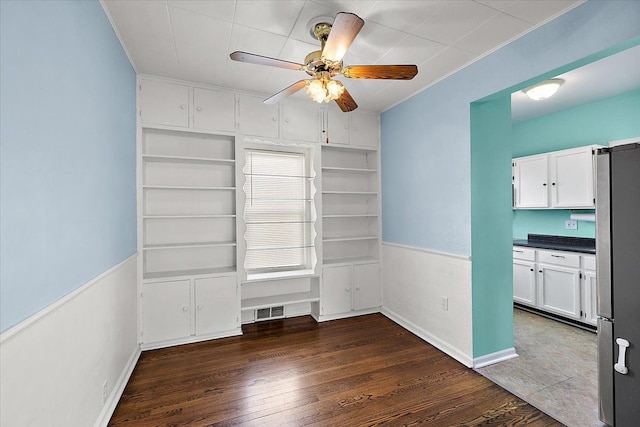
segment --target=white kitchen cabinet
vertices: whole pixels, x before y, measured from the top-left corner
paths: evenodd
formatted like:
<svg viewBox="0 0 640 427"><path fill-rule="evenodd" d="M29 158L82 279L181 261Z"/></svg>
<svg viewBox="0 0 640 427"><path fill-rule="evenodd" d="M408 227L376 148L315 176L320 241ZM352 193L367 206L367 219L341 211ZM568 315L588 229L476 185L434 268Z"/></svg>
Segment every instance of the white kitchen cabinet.
<svg viewBox="0 0 640 427"><path fill-rule="evenodd" d="M158 125L182 127L187 128L189 124L189 86L181 84L149 79L141 79L138 86L139 96L140 117L143 125Z"/></svg>
<svg viewBox="0 0 640 427"><path fill-rule="evenodd" d="M528 209L555 208L560 209L583 208L591 208L595 207L594 190L594 172L593 151L596 146L589 146L563 150L531 156L522 157L513 159L513 208Z"/></svg>
<svg viewBox="0 0 640 427"><path fill-rule="evenodd" d="M523 304L534 306L536 305L536 267L535 262L515 259L513 261L513 291L514 301Z"/></svg>
<svg viewBox="0 0 640 427"><path fill-rule="evenodd" d="M222 334L228 335L230 331L235 331L239 326L239 303L236 275L230 276L185 278L181 280L154 282L145 282L143 286L142 299L143 315L142 334L143 348L153 348L170 344L185 343Z"/></svg>
<svg viewBox="0 0 640 427"><path fill-rule="evenodd" d="M238 106L239 110L238 119L238 132L247 135L251 135L269 138L278 138L278 121L279 117L278 110L278 104L265 104L262 97L243 94L239 96Z"/></svg>
<svg viewBox="0 0 640 427"><path fill-rule="evenodd" d="M239 327L239 313L236 276L226 276L224 277L217 277L197 278L194 280L196 313L195 322L195 335L201 335L211 334L234 329Z"/></svg>
<svg viewBox="0 0 640 427"><path fill-rule="evenodd" d="M193 87L193 128L197 129L230 132L235 132L235 95L233 92Z"/></svg>
<svg viewBox="0 0 640 427"><path fill-rule="evenodd" d="M580 320L581 303L580 292L580 273L578 269L546 264L538 264L538 278L537 282L538 290L538 307L544 310L567 317Z"/></svg>
<svg viewBox="0 0 640 427"><path fill-rule="evenodd" d="M592 147L585 147L576 149L558 151L549 154L549 176L551 195L551 205L555 208L575 208L579 207L590 208L595 207L594 184L594 168L593 151Z"/></svg>
<svg viewBox="0 0 640 427"><path fill-rule="evenodd" d="M350 144L354 146L359 146L377 149L379 142L379 114L357 113L351 113Z"/></svg>
<svg viewBox="0 0 640 427"><path fill-rule="evenodd" d="M159 342L188 337L191 333L191 303L190 280L177 280L173 281L143 283L142 294L142 339L144 343Z"/></svg>
<svg viewBox="0 0 640 427"><path fill-rule="evenodd" d="M514 207L521 208L545 208L549 206L548 191L548 160L547 155L537 155L514 159L513 163Z"/></svg>
<svg viewBox="0 0 640 427"><path fill-rule="evenodd" d="M317 103L286 101L281 103L281 122L280 135L282 139L288 140L312 142L318 142L320 135L321 111Z"/></svg>
<svg viewBox="0 0 640 427"><path fill-rule="evenodd" d="M323 267L323 286L321 297L321 315L325 316L348 313L352 311L358 311L375 308L381 306L380 270L379 263L369 263L365 264L330 266Z"/></svg>

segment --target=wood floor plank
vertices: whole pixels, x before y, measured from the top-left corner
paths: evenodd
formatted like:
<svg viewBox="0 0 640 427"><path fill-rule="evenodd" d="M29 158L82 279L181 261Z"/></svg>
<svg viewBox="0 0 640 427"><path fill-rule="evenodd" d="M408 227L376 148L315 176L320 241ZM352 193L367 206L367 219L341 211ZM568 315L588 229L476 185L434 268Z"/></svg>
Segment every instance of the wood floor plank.
<svg viewBox="0 0 640 427"><path fill-rule="evenodd" d="M309 316L245 325L242 336L143 352L110 422L109 426L271 426L395 426L399 425L460 426L498 425L503 426L561 426L558 422L423 341L380 314L317 323Z"/></svg>

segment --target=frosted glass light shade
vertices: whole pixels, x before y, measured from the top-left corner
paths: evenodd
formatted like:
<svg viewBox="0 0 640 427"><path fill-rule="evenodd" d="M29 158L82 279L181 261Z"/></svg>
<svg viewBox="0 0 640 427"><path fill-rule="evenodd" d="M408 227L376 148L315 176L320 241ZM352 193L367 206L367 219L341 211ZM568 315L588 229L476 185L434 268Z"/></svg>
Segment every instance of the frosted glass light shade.
<svg viewBox="0 0 640 427"><path fill-rule="evenodd" d="M309 96L316 102L320 103L324 102L327 103L340 97L343 93L345 89L341 82L335 80L317 79L307 80L306 90Z"/></svg>
<svg viewBox="0 0 640 427"><path fill-rule="evenodd" d="M556 93L558 89L565 81L561 79L550 79L541 82L535 85L522 90L530 99L535 100L543 100L548 98L552 96Z"/></svg>

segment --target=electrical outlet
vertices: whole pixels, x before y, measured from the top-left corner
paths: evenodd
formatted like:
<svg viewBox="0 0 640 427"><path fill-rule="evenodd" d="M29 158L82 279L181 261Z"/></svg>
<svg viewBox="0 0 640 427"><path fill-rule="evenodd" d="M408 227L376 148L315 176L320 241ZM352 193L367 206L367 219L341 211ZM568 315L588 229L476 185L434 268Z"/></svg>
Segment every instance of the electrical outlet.
<svg viewBox="0 0 640 427"><path fill-rule="evenodd" d="M441 308L446 311L448 311L448 297L442 296L441 299Z"/></svg>
<svg viewBox="0 0 640 427"><path fill-rule="evenodd" d="M105 380L102 387L102 404L103 406L106 402L108 397L108 380Z"/></svg>
<svg viewBox="0 0 640 427"><path fill-rule="evenodd" d="M571 230L575 230L578 228L576 220L566 220L565 223L565 229Z"/></svg>

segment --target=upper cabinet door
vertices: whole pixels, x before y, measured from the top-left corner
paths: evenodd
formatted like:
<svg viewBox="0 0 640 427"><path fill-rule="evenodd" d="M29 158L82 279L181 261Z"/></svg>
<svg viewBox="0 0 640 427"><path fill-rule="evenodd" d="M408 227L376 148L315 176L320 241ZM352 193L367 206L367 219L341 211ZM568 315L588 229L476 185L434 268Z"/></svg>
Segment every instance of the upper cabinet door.
<svg viewBox="0 0 640 427"><path fill-rule="evenodd" d="M552 206L556 208L591 208L595 207L594 191L593 155L591 146L573 150L566 150L555 152L549 154L550 182Z"/></svg>
<svg viewBox="0 0 640 427"><path fill-rule="evenodd" d="M282 103L281 134L281 139L292 140L296 140L312 142L318 142L320 131L320 107L316 104L289 101Z"/></svg>
<svg viewBox="0 0 640 427"><path fill-rule="evenodd" d="M145 79L140 82L140 97L141 119L143 124L183 127L187 128L189 125L189 87L185 85Z"/></svg>
<svg viewBox="0 0 640 427"><path fill-rule="evenodd" d="M233 92L214 90L199 88L193 88L193 127L199 129L224 131L231 132L235 132L235 96Z"/></svg>
<svg viewBox="0 0 640 427"><path fill-rule="evenodd" d="M324 137L326 140L322 141L323 143L328 141L329 144L349 144L350 128L349 118L351 113L345 113L339 110L328 109L324 110L325 114L325 129L326 131Z"/></svg>
<svg viewBox="0 0 640 427"><path fill-rule="evenodd" d="M355 145L370 148L377 149L379 142L379 116L372 114L363 114L355 112L351 114L351 130L350 141L351 145Z"/></svg>
<svg viewBox="0 0 640 427"><path fill-rule="evenodd" d="M239 133L247 135L252 135L271 138L278 138L278 104L263 104L263 98L247 95L239 95Z"/></svg>
<svg viewBox="0 0 640 427"><path fill-rule="evenodd" d="M514 207L521 208L545 208L549 206L548 189L548 156L545 154L514 159L513 174L514 196Z"/></svg>

